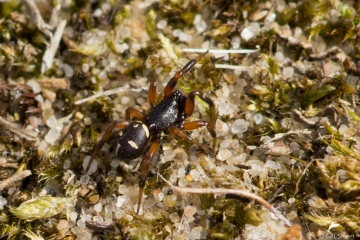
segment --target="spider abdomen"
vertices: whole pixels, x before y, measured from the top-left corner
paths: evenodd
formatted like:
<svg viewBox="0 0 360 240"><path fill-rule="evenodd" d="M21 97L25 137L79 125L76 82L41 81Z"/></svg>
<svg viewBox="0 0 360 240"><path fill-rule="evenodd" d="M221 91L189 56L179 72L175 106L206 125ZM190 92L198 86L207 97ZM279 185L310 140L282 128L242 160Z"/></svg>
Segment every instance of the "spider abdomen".
<svg viewBox="0 0 360 240"><path fill-rule="evenodd" d="M116 155L122 160L129 160L134 159L141 156L144 150L148 143L150 137L148 129L146 125L141 122L134 121L136 122L132 122L127 126L124 129L121 136L119 136L116 142Z"/></svg>

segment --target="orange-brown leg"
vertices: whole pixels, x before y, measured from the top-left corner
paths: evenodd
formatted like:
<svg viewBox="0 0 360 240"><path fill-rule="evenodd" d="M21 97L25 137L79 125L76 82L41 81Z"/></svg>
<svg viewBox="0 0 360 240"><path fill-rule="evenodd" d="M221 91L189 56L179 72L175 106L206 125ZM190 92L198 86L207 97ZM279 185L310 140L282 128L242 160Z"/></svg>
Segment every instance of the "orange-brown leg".
<svg viewBox="0 0 360 240"><path fill-rule="evenodd" d="M145 157L142 162L140 179L139 184L139 191L138 200L137 213L139 212L141 204L143 191L145 186L146 180L148 176L149 168L151 162L158 152L160 148L160 141L158 137L152 142L152 143Z"/></svg>
<svg viewBox="0 0 360 240"><path fill-rule="evenodd" d="M100 141L99 141L92 154L85 172L88 172L93 160L96 156L98 152L102 147L104 144L104 143L108 141L111 134L114 128L116 128L120 130L122 130L131 122L122 120L116 120L118 121L114 121L111 125L110 124L107 128L103 136Z"/></svg>
<svg viewBox="0 0 360 240"><path fill-rule="evenodd" d="M169 128L169 132L170 134L174 134L192 143L197 146L201 149L206 153L212 155L213 155L213 151L208 148L202 144L199 143L186 134L183 130L177 127L174 126Z"/></svg>
<svg viewBox="0 0 360 240"><path fill-rule="evenodd" d="M193 112L195 107L195 96L199 96L198 97L209 105L210 113L210 123L205 121L195 121L194 124L188 123L189 125L184 124L184 129L187 130L191 130L195 129L199 127L206 126L213 138L213 150L215 150L216 144L216 134L214 129L216 120L216 110L214 104L211 99L206 96L200 91L195 90L191 92L186 99L185 104L184 111L186 115L187 116L191 116ZM185 129L185 125L187 128L191 128L189 129Z"/></svg>
<svg viewBox="0 0 360 240"><path fill-rule="evenodd" d="M142 121L144 117L142 113L138 110L132 107L128 107L125 111L125 117L127 121L129 121L131 116L133 116L133 117Z"/></svg>
<svg viewBox="0 0 360 240"><path fill-rule="evenodd" d="M216 145L216 134L213 128L211 128L211 124L207 121L199 120L197 121L196 121L185 123L181 125L180 124L180 129L187 130L194 130L204 126L207 127L208 130L213 138L213 145L212 147L214 152Z"/></svg>
<svg viewBox="0 0 360 240"><path fill-rule="evenodd" d="M175 74L170 80L166 86L164 90L164 97L166 98L170 97L170 96L174 89L176 85L178 80L187 72L191 70L196 64L202 58L209 52L207 51L196 58L191 60L179 71L175 73Z"/></svg>
<svg viewBox="0 0 360 240"><path fill-rule="evenodd" d="M155 106L156 98L156 80L155 75L152 71L152 73L150 73L150 75L148 79L150 82L150 84L148 92L148 102L149 102L151 107L153 107Z"/></svg>

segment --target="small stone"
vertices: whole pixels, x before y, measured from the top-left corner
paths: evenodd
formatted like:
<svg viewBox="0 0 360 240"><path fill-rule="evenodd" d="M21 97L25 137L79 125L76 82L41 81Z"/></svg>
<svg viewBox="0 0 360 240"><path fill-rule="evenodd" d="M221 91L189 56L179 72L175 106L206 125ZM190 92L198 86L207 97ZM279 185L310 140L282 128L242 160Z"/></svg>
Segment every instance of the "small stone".
<svg viewBox="0 0 360 240"><path fill-rule="evenodd" d="M169 149L170 150L165 150L162 158L162 162L166 162L171 161L175 158L175 154L176 155L173 150Z"/></svg>
<svg viewBox="0 0 360 240"><path fill-rule="evenodd" d="M231 131L235 134L239 133L243 133L246 132L249 126L249 122L248 122L243 119L238 119L232 124L231 129Z"/></svg>
<svg viewBox="0 0 360 240"><path fill-rule="evenodd" d="M98 167L98 162L95 160L93 160L91 164L87 173L89 175L90 175L96 172ZM89 162L91 157L90 156L86 156L83 162L83 168L85 171L88 167Z"/></svg>
<svg viewBox="0 0 360 240"><path fill-rule="evenodd" d="M174 207L177 199L177 196L175 195L166 195L163 200L163 202L166 206L170 207Z"/></svg>
<svg viewBox="0 0 360 240"><path fill-rule="evenodd" d="M104 221L102 217L100 216L94 216L93 218L94 222L101 223L105 222Z"/></svg>
<svg viewBox="0 0 360 240"><path fill-rule="evenodd" d="M69 215L69 220L73 222L75 222L78 216L78 213L76 212L70 212Z"/></svg>
<svg viewBox="0 0 360 240"><path fill-rule="evenodd" d="M245 40L246 41L248 41L255 36L255 30L252 26L249 26L245 27L241 33L241 38Z"/></svg>
<svg viewBox="0 0 360 240"><path fill-rule="evenodd" d="M130 102L130 98L126 96L123 96L121 99L121 104L125 105L129 103Z"/></svg>
<svg viewBox="0 0 360 240"><path fill-rule="evenodd" d="M71 161L68 159L67 158L64 162L63 167L63 169L69 169L71 165Z"/></svg>
<svg viewBox="0 0 360 240"><path fill-rule="evenodd" d="M290 212L285 215L287 219L288 218L290 221L293 220L298 217L298 213L297 215L296 211L292 211Z"/></svg>
<svg viewBox="0 0 360 240"><path fill-rule="evenodd" d="M91 195L93 196L89 197L89 201L94 204L95 204L99 201L100 197L98 194L94 194L96 195Z"/></svg>
<svg viewBox="0 0 360 240"><path fill-rule="evenodd" d="M334 150L331 146L327 146L326 149L327 154L328 153L332 153Z"/></svg>
<svg viewBox="0 0 360 240"><path fill-rule="evenodd" d="M81 175L80 182L82 184L87 185L88 184L90 179L89 175L83 175L82 177Z"/></svg>
<svg viewBox="0 0 360 240"><path fill-rule="evenodd" d="M38 82L34 80L31 80L26 83L27 85L32 87L33 92L36 94L40 92L41 90L40 86Z"/></svg>
<svg viewBox="0 0 360 240"><path fill-rule="evenodd" d="M194 181L194 179L189 173L188 175L186 175L185 179L187 180L185 181L192 182Z"/></svg>
<svg viewBox="0 0 360 240"><path fill-rule="evenodd" d="M227 148L230 146L230 140L228 139L223 140L220 144L220 148L226 149Z"/></svg>
<svg viewBox="0 0 360 240"><path fill-rule="evenodd" d="M255 145L248 145L247 148L249 150L253 150L257 149L257 146Z"/></svg>
<svg viewBox="0 0 360 240"><path fill-rule="evenodd" d="M102 204L98 203L94 205L94 210L97 212L101 212L103 208Z"/></svg>
<svg viewBox="0 0 360 240"><path fill-rule="evenodd" d="M184 178L180 178L178 182L178 186L180 187L184 187L188 185L188 181Z"/></svg>
<svg viewBox="0 0 360 240"><path fill-rule="evenodd" d="M63 68L65 75L66 78L71 78L73 76L74 72L73 68L68 64L65 64L64 63Z"/></svg>
<svg viewBox="0 0 360 240"><path fill-rule="evenodd" d="M116 219L120 219L124 216L125 212L123 209L119 208L117 208L115 212L115 217Z"/></svg>
<svg viewBox="0 0 360 240"><path fill-rule="evenodd" d="M58 121L54 115L50 116L46 121L46 125L50 128L56 128L58 124Z"/></svg>
<svg viewBox="0 0 360 240"><path fill-rule="evenodd" d="M61 134L59 133L61 132L54 128L51 128L45 137L45 141L46 141L51 144L54 144L58 138L59 138Z"/></svg>
<svg viewBox="0 0 360 240"><path fill-rule="evenodd" d="M128 197L126 196L120 196L117 198L116 207L119 208L123 206L123 205L126 201Z"/></svg>
<svg viewBox="0 0 360 240"><path fill-rule="evenodd" d="M178 169L178 176L181 177L185 175L185 169L186 168L182 167Z"/></svg>
<svg viewBox="0 0 360 240"><path fill-rule="evenodd" d="M290 239L294 239L298 240L299 239L303 239L301 227L298 225L293 225L291 226L290 226L285 234L283 235L282 239L286 240Z"/></svg>
<svg viewBox="0 0 360 240"><path fill-rule="evenodd" d="M47 151L46 151L48 147L48 143L44 140L42 141L41 141L38 147L38 153L40 157L44 156L45 155Z"/></svg>
<svg viewBox="0 0 360 240"><path fill-rule="evenodd" d="M119 53L124 53L125 51L129 49L129 45L126 43L118 43L116 44L115 45L115 50Z"/></svg>
<svg viewBox="0 0 360 240"><path fill-rule="evenodd" d="M218 119L216 120L215 129L216 133L218 137L227 135L227 134L229 130L229 129L228 125L224 122Z"/></svg>
<svg viewBox="0 0 360 240"><path fill-rule="evenodd" d="M257 124L261 124L263 120L263 117L261 113L256 113L255 115L254 113L253 119L256 125Z"/></svg>
<svg viewBox="0 0 360 240"><path fill-rule="evenodd" d="M184 209L184 216L189 218L193 216L197 211L197 208L193 206L187 205Z"/></svg>
<svg viewBox="0 0 360 240"><path fill-rule="evenodd" d="M231 46L232 44L233 49L236 49L240 48L240 37L236 36L234 37L233 37L231 41Z"/></svg>
<svg viewBox="0 0 360 240"><path fill-rule="evenodd" d="M175 213L171 213L169 216L170 221L171 219L171 222L176 223L180 222L180 218L177 212L173 212Z"/></svg>
<svg viewBox="0 0 360 240"><path fill-rule="evenodd" d="M289 198L288 201L289 204L293 204L294 203L296 199L294 198Z"/></svg>
<svg viewBox="0 0 360 240"><path fill-rule="evenodd" d="M338 130L338 133L339 131L340 135L344 135L346 132L346 130L347 132L349 128L345 125L343 124L342 123Z"/></svg>
<svg viewBox="0 0 360 240"><path fill-rule="evenodd" d="M101 17L103 13L102 9L98 8L93 12L93 16L99 18Z"/></svg>
<svg viewBox="0 0 360 240"><path fill-rule="evenodd" d="M165 20L161 20L157 23L156 27L161 30L165 28L167 25L167 21Z"/></svg>
<svg viewBox="0 0 360 240"><path fill-rule="evenodd" d="M294 73L294 68L292 67L284 67L282 71L284 79L285 78L292 78Z"/></svg>
<svg viewBox="0 0 360 240"><path fill-rule="evenodd" d="M196 14L193 23L194 24L197 31L197 34L199 34L205 31L207 27L207 25L205 21L203 20L201 15L200 14Z"/></svg>
<svg viewBox="0 0 360 240"><path fill-rule="evenodd" d="M84 73L88 72L90 68L89 64L85 63L86 64L83 64L81 68Z"/></svg>
<svg viewBox="0 0 360 240"><path fill-rule="evenodd" d="M277 170L281 169L281 167L280 163L270 160L267 160L265 164L265 167L271 168L272 169Z"/></svg>
<svg viewBox="0 0 360 240"><path fill-rule="evenodd" d="M190 172L190 174L193 178L195 181L199 181L201 176L199 171L195 169L192 169Z"/></svg>
<svg viewBox="0 0 360 240"><path fill-rule="evenodd" d="M84 229L86 226L84 221L80 219L77 221L77 225L80 229Z"/></svg>
<svg viewBox="0 0 360 240"><path fill-rule="evenodd" d="M218 107L218 114L221 116L230 114L232 109L231 109L230 105L226 102L221 102Z"/></svg>
<svg viewBox="0 0 360 240"><path fill-rule="evenodd" d="M91 125L92 123L92 119L90 117L86 117L82 120L84 120L84 124L87 125Z"/></svg>
<svg viewBox="0 0 360 240"><path fill-rule="evenodd" d="M0 210L3 210L4 207L7 203L7 201L4 197L0 196Z"/></svg>
<svg viewBox="0 0 360 240"><path fill-rule="evenodd" d="M231 157L232 155L231 151L227 149L220 149L216 157L218 160L223 161L224 161Z"/></svg>
<svg viewBox="0 0 360 240"><path fill-rule="evenodd" d="M194 227L188 234L187 239L190 240L194 240L201 239L201 235L202 227L200 226L196 226L198 227Z"/></svg>
<svg viewBox="0 0 360 240"><path fill-rule="evenodd" d="M120 185L118 191L120 194L127 194L129 191L128 187L125 185Z"/></svg>
<svg viewBox="0 0 360 240"><path fill-rule="evenodd" d="M111 160L110 166L115 169L119 166L120 166L120 163L122 163L118 160L113 160L112 162Z"/></svg>
<svg viewBox="0 0 360 240"><path fill-rule="evenodd" d="M174 183L175 181L176 183L177 178L177 174L173 173L170 175L169 181Z"/></svg>
<svg viewBox="0 0 360 240"><path fill-rule="evenodd" d="M64 229L68 229L69 227L69 225L68 221L67 221L63 219L61 219L57 225L57 229L60 231Z"/></svg>

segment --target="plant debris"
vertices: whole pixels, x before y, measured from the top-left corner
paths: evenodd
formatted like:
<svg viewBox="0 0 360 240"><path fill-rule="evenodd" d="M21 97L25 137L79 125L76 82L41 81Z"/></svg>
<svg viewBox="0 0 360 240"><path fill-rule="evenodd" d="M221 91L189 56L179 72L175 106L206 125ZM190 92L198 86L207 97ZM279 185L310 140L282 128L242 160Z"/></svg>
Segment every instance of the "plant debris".
<svg viewBox="0 0 360 240"><path fill-rule="evenodd" d="M352 237L360 234L359 194L360 190L360 131L359 82L360 4L356 1L321 0L311 1L218 1L110 0L80 1L10 0L0 2L2 16L0 22L0 237L10 239L300 239L324 239L330 236ZM151 107L147 99L150 74L156 78L157 92L161 93L169 80L186 62L209 49L208 54L190 71L181 78L176 88L185 93L198 89L213 100L217 111L216 125L217 145L213 156L206 155L194 145L170 135L162 136L162 147L151 167L144 191L140 212L136 215L139 171L141 165L139 159L126 162L116 158L114 146L117 131L112 134L85 173L86 167L95 146L108 126L115 120L124 119L128 106L145 113ZM194 114L187 121L209 119L209 108L197 98ZM207 144L213 140L205 128L187 132L197 142ZM164 96L158 93L157 104Z"/></svg>

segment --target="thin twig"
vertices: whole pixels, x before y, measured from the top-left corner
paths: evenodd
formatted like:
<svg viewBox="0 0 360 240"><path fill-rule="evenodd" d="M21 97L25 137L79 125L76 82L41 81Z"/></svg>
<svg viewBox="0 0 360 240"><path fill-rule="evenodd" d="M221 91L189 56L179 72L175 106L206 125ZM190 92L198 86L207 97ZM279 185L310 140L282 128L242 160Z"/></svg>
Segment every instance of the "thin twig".
<svg viewBox="0 0 360 240"><path fill-rule="evenodd" d="M228 69L242 71L247 71L255 69L253 68L255 67L241 66L233 65L219 64L215 64L215 67L219 69Z"/></svg>
<svg viewBox="0 0 360 240"><path fill-rule="evenodd" d="M29 19L36 25L38 29L48 36L50 36L52 35L50 31L49 30L51 27L47 24L45 22L42 17L38 8L34 0L25 0L24 2L27 9L30 17Z"/></svg>
<svg viewBox="0 0 360 240"><path fill-rule="evenodd" d="M8 163L6 159L7 158L1 157L0 158L0 167L7 168L12 168L16 169L20 166L16 163Z"/></svg>
<svg viewBox="0 0 360 240"><path fill-rule="evenodd" d="M290 221L277 210L268 202L262 198L252 193L246 191L233 189L217 188L196 188L178 187L173 185L162 176L158 174L160 178L164 180L173 190L178 192L181 193L187 193L208 194L232 194L236 195L257 201L259 203L269 209L278 219L282 220L285 224L285 225L290 226L292 225Z"/></svg>
<svg viewBox="0 0 360 240"><path fill-rule="evenodd" d="M32 174L30 170L25 170L19 173L15 174L12 176L0 182L0 190L3 190L13 185L15 182L20 181L29 176Z"/></svg>
<svg viewBox="0 0 360 240"><path fill-rule="evenodd" d="M56 29L56 31L54 35L51 39L50 46L49 45L45 52L42 61L41 72L44 73L47 69L51 68L53 61L55 55L57 50L62 36L66 25L66 20L62 20L58 25Z"/></svg>
<svg viewBox="0 0 360 240"><path fill-rule="evenodd" d="M241 54L256 53L260 51L260 48L254 49L210 49L206 50L208 49L186 48L181 50L184 52L192 52L203 53L207 51L210 53L228 53L232 54L236 53Z"/></svg>
<svg viewBox="0 0 360 240"><path fill-rule="evenodd" d="M114 89L108 90L104 92L98 93L90 97L79 100L75 102L75 105L77 105L81 104L90 100L93 100L100 97L107 96L114 94L120 93L123 92L140 92L143 90L141 89L129 89L129 85L124 85L126 86L116 88Z"/></svg>
<svg viewBox="0 0 360 240"><path fill-rule="evenodd" d="M13 123L6 120L0 116L0 125L4 126L5 129L14 133L21 137L26 139L30 141L36 141L37 139L37 133L33 131L25 129L20 128L18 125Z"/></svg>
<svg viewBox="0 0 360 240"><path fill-rule="evenodd" d="M316 159L312 159L305 167L305 169L304 169L296 183L295 191L294 192L294 197L299 191L299 185L303 177L307 171L307 170L312 164L315 160Z"/></svg>

